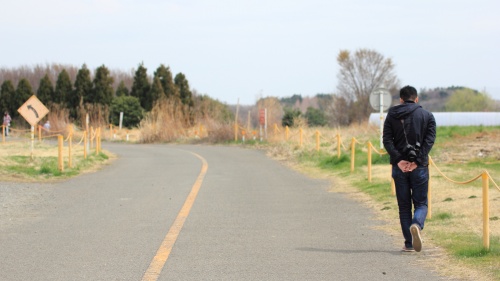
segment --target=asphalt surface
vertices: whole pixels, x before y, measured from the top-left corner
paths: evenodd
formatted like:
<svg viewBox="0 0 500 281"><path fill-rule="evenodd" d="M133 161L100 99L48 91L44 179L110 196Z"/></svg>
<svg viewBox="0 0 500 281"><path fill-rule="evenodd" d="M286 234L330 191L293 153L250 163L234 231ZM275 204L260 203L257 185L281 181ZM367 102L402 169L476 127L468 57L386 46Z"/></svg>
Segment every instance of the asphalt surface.
<svg viewBox="0 0 500 281"><path fill-rule="evenodd" d="M141 280L189 194L200 172L203 163L192 153L200 155L208 162L208 169L199 193L157 280L446 280L422 266L420 253L402 253L394 238L374 228L381 224L370 210L341 194L329 192L329 182L309 178L270 159L261 151L231 147L218 146L105 144L104 148L118 154L118 159L98 172L82 175L67 181L50 184L0 183L0 280Z"/></svg>

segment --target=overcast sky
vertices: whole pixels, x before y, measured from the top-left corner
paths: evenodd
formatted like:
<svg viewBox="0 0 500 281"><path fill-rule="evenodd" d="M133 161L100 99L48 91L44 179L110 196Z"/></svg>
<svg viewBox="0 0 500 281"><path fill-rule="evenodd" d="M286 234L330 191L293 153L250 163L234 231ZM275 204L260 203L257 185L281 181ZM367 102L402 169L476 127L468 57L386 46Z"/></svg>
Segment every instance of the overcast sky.
<svg viewBox="0 0 500 281"><path fill-rule="evenodd" d="M103 64L111 69L132 70L142 62L151 76L160 63L169 66L174 74L181 72L185 74L192 88L228 104L253 104L258 97L272 96L283 97L298 94L313 96L319 93L332 93L336 92L338 67L336 57L340 50L372 49L393 60L396 65L395 71L403 85L411 84L418 89L453 86L464 86L487 92L495 99L500 99L500 0L426 0L418 1L384 0L373 1L363 0L242 0L136 0L0 0L0 66L5 67L51 63L71 64L79 67L85 63L92 70Z"/></svg>

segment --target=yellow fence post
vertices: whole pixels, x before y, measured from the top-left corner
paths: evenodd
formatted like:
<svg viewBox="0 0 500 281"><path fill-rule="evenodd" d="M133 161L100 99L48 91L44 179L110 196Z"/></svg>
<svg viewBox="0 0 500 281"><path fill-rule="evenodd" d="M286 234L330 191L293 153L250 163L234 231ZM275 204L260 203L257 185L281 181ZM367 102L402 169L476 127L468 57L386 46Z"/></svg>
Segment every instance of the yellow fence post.
<svg viewBox="0 0 500 281"><path fill-rule="evenodd" d="M96 128L96 155L99 154L100 148L101 135L102 131L101 132L101 127L97 127L99 128Z"/></svg>
<svg viewBox="0 0 500 281"><path fill-rule="evenodd" d="M367 147L368 145L368 159L367 163L368 167L368 181L371 182L371 174L372 158L372 147L371 142L368 142Z"/></svg>
<svg viewBox="0 0 500 281"><path fill-rule="evenodd" d="M42 126L38 125L38 139L40 143L42 138L41 136L42 136L41 130L42 132Z"/></svg>
<svg viewBox="0 0 500 281"><path fill-rule="evenodd" d="M429 156L429 164L428 168L429 172L428 189L428 209L427 218L430 219L432 218L432 187L431 182L432 184L431 178L432 180L431 176L430 167L432 163L432 160Z"/></svg>
<svg viewBox="0 0 500 281"><path fill-rule="evenodd" d="M94 143L95 133L94 133L94 137L92 137L92 134L94 131L93 126L90 126L89 136L90 144L90 148L93 148L94 147Z"/></svg>
<svg viewBox="0 0 500 281"><path fill-rule="evenodd" d="M356 141L354 137L353 136L351 143L351 173L354 172L355 162L355 143Z"/></svg>
<svg viewBox="0 0 500 281"><path fill-rule="evenodd" d="M316 130L316 150L319 151L320 147L320 134L318 130Z"/></svg>
<svg viewBox="0 0 500 281"><path fill-rule="evenodd" d="M482 175L483 205L483 243L485 250L489 250L490 246L489 231L489 177L487 172L483 171Z"/></svg>
<svg viewBox="0 0 500 281"><path fill-rule="evenodd" d="M340 148L341 150L341 140L340 135L341 134L337 133L337 155L338 159L340 159L341 153Z"/></svg>
<svg viewBox="0 0 500 281"><path fill-rule="evenodd" d="M58 135L58 168L61 173L64 169L63 160L63 155L62 153L64 140L62 135Z"/></svg>
<svg viewBox="0 0 500 281"><path fill-rule="evenodd" d="M285 131L285 136L287 142L289 139L289 128L290 127L286 126Z"/></svg>

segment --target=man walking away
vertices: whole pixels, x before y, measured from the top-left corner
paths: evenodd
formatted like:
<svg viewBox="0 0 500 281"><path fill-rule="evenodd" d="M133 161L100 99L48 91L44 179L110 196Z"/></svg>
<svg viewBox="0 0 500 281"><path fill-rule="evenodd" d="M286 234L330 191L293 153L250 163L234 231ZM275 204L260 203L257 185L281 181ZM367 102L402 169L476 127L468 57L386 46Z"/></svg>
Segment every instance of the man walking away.
<svg viewBox="0 0 500 281"><path fill-rule="evenodd" d="M392 176L395 183L401 228L405 241L403 251L415 251L420 252L422 248L421 230L423 229L428 209L428 191L429 173L428 166L429 162L428 155L434 143L436 135L436 123L433 115L418 105L418 95L416 89L411 86L404 86L400 91L400 104L390 108L383 129L383 144L390 156L390 162L392 166ZM412 216L412 203L415 210Z"/></svg>

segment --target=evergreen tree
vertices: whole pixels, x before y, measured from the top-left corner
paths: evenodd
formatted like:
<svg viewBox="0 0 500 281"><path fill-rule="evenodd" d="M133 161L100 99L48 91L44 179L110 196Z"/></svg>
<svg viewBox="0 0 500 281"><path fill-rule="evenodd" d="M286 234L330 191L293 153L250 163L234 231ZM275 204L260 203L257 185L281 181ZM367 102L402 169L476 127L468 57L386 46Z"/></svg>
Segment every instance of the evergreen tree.
<svg viewBox="0 0 500 281"><path fill-rule="evenodd" d="M119 126L119 120L120 112L124 112L123 119L123 126L129 128L137 126L142 118L143 114L143 110L139 102L138 98L130 96L120 96L113 99L111 106L111 123Z"/></svg>
<svg viewBox="0 0 500 281"><path fill-rule="evenodd" d="M169 67L165 67L162 63L157 69L154 74L154 77L159 77L164 92L167 98L173 97L177 97L180 98L179 96L179 92L175 84L174 83L172 74Z"/></svg>
<svg viewBox="0 0 500 281"><path fill-rule="evenodd" d="M183 104L187 105L192 108L194 104L192 96L192 93L189 87L189 84L184 74L180 73L179 73L175 76L174 81L175 84L179 90L180 96L180 98Z"/></svg>
<svg viewBox="0 0 500 281"><path fill-rule="evenodd" d="M124 81L122 80L119 84L116 90L115 95L117 97L125 96L129 96L130 95L129 90L126 86Z"/></svg>
<svg viewBox="0 0 500 281"><path fill-rule="evenodd" d="M161 82L159 77L155 76L154 79L151 89L151 93L150 95L152 99L153 104L159 100L162 99L166 98Z"/></svg>
<svg viewBox="0 0 500 281"><path fill-rule="evenodd" d="M10 113L18 110L12 106L12 100L15 95L15 89L11 81L7 80L2 83L0 90L0 107L2 115L6 110Z"/></svg>
<svg viewBox="0 0 500 281"><path fill-rule="evenodd" d="M13 117L18 116L18 114L17 109L23 105L33 94L32 86L31 85L27 79L24 78L19 81L15 94L12 98L11 101L13 108L11 108L11 116Z"/></svg>
<svg viewBox="0 0 500 281"><path fill-rule="evenodd" d="M113 98L113 79L110 75L109 70L103 65L96 69L95 77L93 81L93 101L90 102L96 104L101 104L106 106L110 106L112 102Z"/></svg>
<svg viewBox="0 0 500 281"><path fill-rule="evenodd" d="M54 95L54 87L51 80L50 79L48 74L44 74L46 75L40 80L40 83L37 92L37 97L44 105L49 106L52 102L52 100L51 100Z"/></svg>
<svg viewBox="0 0 500 281"><path fill-rule="evenodd" d="M87 68L86 64L83 64L82 68L78 71L74 85L74 89L71 95L67 97L66 103L68 106L70 113L70 117L74 118L74 119L78 118L78 108L82 107L84 102L87 96L91 95L92 89L92 82L89 69Z"/></svg>
<svg viewBox="0 0 500 281"><path fill-rule="evenodd" d="M58 78L56 82L56 85L54 95L52 98L52 102L66 106L64 103L66 101L66 97L71 94L72 90L72 83L70 77L68 73L65 69L63 69L58 76Z"/></svg>
<svg viewBox="0 0 500 281"><path fill-rule="evenodd" d="M299 94L295 94L291 97L289 97L281 98L280 101L283 105L289 107L293 107L299 100L299 103L302 103L303 99L301 95Z"/></svg>
<svg viewBox="0 0 500 281"><path fill-rule="evenodd" d="M288 107L284 109L284 114L282 120L282 126L284 126L293 127L295 119L301 116L301 111L297 109L294 109L290 107Z"/></svg>
<svg viewBox="0 0 500 281"><path fill-rule="evenodd" d="M135 73L134 80L131 91L131 95L138 98L142 107L147 111L151 111L152 107L151 87L147 75L147 69L141 63Z"/></svg>
<svg viewBox="0 0 500 281"><path fill-rule="evenodd" d="M305 117L309 126L323 126L327 125L327 120L325 112L319 109L314 108L312 107L308 107L306 112Z"/></svg>

